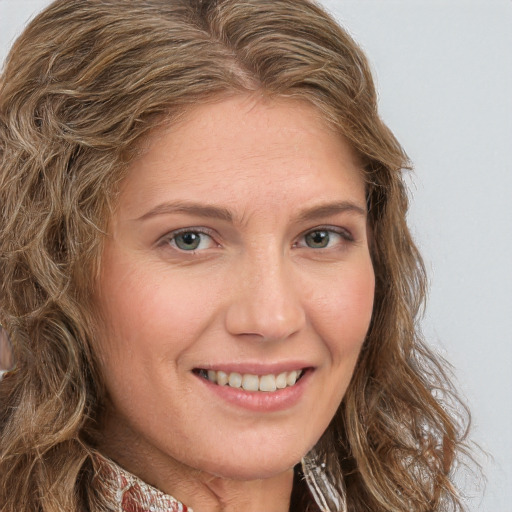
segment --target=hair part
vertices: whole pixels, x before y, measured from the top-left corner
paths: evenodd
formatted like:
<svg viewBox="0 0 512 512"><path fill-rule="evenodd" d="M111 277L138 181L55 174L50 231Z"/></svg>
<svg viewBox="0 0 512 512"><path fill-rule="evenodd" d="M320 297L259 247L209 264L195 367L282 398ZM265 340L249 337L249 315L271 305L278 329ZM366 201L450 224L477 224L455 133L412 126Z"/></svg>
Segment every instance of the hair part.
<svg viewBox="0 0 512 512"><path fill-rule="evenodd" d="M106 395L92 348L96 321L92 299L103 241L126 167L141 150L143 138L197 104L231 94L255 93L274 98L291 98L312 103L326 122L348 141L363 159L376 285L374 313L367 337L347 394L317 449L327 457L331 471L344 473L349 511L439 510L464 509L451 480L455 459L463 449L467 426L442 362L422 342L417 323L426 292L425 270L406 224L407 198L401 172L409 166L408 157L378 115L376 94L368 62L354 41L317 5L306 0L57 0L31 22L10 51L0 83L0 320L12 337L16 367L0 384L0 507L5 512L102 511L101 498L90 484L94 472L90 456L99 434L99 420ZM295 481L292 510L314 510L314 505L299 477Z"/></svg>

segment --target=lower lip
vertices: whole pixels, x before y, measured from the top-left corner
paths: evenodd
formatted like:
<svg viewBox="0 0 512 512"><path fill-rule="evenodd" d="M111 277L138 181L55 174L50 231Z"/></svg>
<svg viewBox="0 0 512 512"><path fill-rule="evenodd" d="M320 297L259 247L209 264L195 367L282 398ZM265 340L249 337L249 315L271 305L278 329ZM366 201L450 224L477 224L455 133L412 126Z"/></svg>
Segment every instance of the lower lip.
<svg viewBox="0 0 512 512"><path fill-rule="evenodd" d="M273 412L282 411L291 408L299 402L304 392L313 371L309 368L296 383L295 385L279 390L273 392L247 391L242 388L234 388L227 385L221 386L213 383L198 375L196 376L206 387L210 391L223 400L231 404L244 409L257 412Z"/></svg>

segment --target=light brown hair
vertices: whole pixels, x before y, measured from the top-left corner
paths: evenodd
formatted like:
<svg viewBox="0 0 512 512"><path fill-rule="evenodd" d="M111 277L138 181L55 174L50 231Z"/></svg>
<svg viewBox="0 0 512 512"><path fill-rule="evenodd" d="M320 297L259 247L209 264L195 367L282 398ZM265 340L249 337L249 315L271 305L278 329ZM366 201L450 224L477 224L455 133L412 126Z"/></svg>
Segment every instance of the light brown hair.
<svg viewBox="0 0 512 512"><path fill-rule="evenodd" d="M16 367L0 384L0 507L3 512L101 511L101 499L94 490L91 454L99 434L98 425L105 394L93 351L95 316L91 298L103 239L125 169L140 147L140 141L159 124L171 122L176 114L219 95L248 91L310 102L363 158L372 240L371 252L376 278L375 305L370 329L347 394L316 450L328 459L328 469L344 475L349 511L431 511L464 509L451 480L455 461L464 447L466 423L441 361L422 343L417 323L426 291L424 266L406 225L407 197L401 174L409 165L406 154L379 117L375 90L367 59L351 38L319 6L304 0L58 0L33 20L11 50L0 83L0 320L12 338ZM316 510L298 471L290 510Z"/></svg>

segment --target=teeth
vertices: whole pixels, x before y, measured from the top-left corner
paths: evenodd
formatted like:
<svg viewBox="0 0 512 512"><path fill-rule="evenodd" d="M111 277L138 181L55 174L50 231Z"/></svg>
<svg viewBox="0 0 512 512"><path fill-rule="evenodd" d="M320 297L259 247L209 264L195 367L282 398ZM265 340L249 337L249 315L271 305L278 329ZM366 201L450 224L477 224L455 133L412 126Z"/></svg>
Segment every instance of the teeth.
<svg viewBox="0 0 512 512"><path fill-rule="evenodd" d="M208 377L209 381L215 382L219 385L223 386L228 384L229 380L228 376L225 372L221 371L212 371L213 376L212 378ZM215 377L215 372L216 374L216 380Z"/></svg>
<svg viewBox="0 0 512 512"><path fill-rule="evenodd" d="M287 385L287 375L285 371L277 376L275 380L276 386L278 389L282 389L286 387Z"/></svg>
<svg viewBox="0 0 512 512"><path fill-rule="evenodd" d="M259 380L259 390L262 391L271 392L276 390L276 379L274 375L263 375Z"/></svg>
<svg viewBox="0 0 512 512"><path fill-rule="evenodd" d="M242 381L242 375L238 373L234 372L229 374L228 383L230 387L239 388L241 387Z"/></svg>
<svg viewBox="0 0 512 512"><path fill-rule="evenodd" d="M298 372L296 371L292 371L287 374L286 382L287 381L287 386L293 386L296 382L298 376Z"/></svg>
<svg viewBox="0 0 512 512"><path fill-rule="evenodd" d="M247 391L252 391L273 392L279 389L283 389L294 385L303 372L302 370L296 370L288 372L283 372L277 375L270 374L261 376L250 374L241 374L236 372L228 373L223 371L205 370L200 370L199 374L211 382L221 386L228 385L234 388L242 388Z"/></svg>
<svg viewBox="0 0 512 512"><path fill-rule="evenodd" d="M244 390L251 391L258 391L259 387L259 380L258 376L249 374L244 374L242 380L242 386Z"/></svg>

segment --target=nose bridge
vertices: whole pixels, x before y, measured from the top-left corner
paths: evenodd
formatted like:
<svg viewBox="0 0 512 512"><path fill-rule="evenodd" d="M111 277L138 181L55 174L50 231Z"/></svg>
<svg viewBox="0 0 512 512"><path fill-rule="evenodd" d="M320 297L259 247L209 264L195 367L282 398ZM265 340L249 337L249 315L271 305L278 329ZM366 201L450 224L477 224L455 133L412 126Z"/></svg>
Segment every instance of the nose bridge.
<svg viewBox="0 0 512 512"><path fill-rule="evenodd" d="M275 340L284 339L301 329L305 321L305 314L297 286L290 263L283 251L276 247L269 247L246 251L243 257L240 271L235 279L236 283L226 317L226 326L228 331L235 335L255 335L264 340Z"/></svg>

